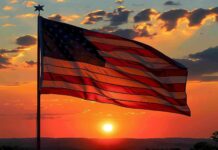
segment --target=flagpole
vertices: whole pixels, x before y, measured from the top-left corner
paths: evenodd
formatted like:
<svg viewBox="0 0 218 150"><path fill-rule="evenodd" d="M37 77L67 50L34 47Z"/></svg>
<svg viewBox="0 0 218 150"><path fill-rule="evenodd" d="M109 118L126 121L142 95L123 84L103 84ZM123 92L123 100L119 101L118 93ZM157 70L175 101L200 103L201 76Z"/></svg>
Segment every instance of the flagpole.
<svg viewBox="0 0 218 150"><path fill-rule="evenodd" d="M40 35L39 30L39 20L40 14L39 12L38 19L38 29L37 27L38 35L38 39L37 54L37 150L41 150L41 133L40 135L41 127L40 121L41 115L41 108L40 110L41 103L40 86L40 64L41 66L40 61L40 44L39 33Z"/></svg>
<svg viewBox="0 0 218 150"><path fill-rule="evenodd" d="M41 119L40 121L41 117L41 100L40 89L41 79L40 81L41 73L41 41L40 43L41 39L41 35L40 37L41 33L40 33L41 28L40 15L40 11L43 11L43 7L44 7L43 5L39 5L37 6L33 6L35 7L35 11L38 11L37 26L38 39L37 50L37 115L36 120L37 118L36 123L36 144L37 150L41 150Z"/></svg>

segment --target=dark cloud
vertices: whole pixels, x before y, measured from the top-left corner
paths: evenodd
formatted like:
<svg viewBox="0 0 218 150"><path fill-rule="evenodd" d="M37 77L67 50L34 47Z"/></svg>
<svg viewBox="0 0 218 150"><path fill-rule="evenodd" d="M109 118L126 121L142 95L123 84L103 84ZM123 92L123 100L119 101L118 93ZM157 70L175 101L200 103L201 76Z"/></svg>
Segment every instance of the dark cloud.
<svg viewBox="0 0 218 150"><path fill-rule="evenodd" d="M218 80L218 76L207 75L210 74L218 72L218 45L217 47L209 48L201 52L193 54L190 54L187 59L176 59L183 64L187 67L188 67L189 73L189 79L192 80L203 80L205 81Z"/></svg>
<svg viewBox="0 0 218 150"><path fill-rule="evenodd" d="M216 8L212 8L211 11L213 13L218 15L218 7L214 7Z"/></svg>
<svg viewBox="0 0 218 150"><path fill-rule="evenodd" d="M26 64L30 66L33 66L37 64L38 63L32 60L29 61L25 61Z"/></svg>
<svg viewBox="0 0 218 150"><path fill-rule="evenodd" d="M94 24L99 21L102 21L103 20L103 16L89 16L85 17L85 19L80 23L83 24Z"/></svg>
<svg viewBox="0 0 218 150"><path fill-rule="evenodd" d="M30 35L26 35L24 36L18 37L16 40L16 44L23 46L31 46L36 44L36 38Z"/></svg>
<svg viewBox="0 0 218 150"><path fill-rule="evenodd" d="M189 22L189 26L196 26L201 25L202 22L204 18L206 18L207 15L211 14L211 11L207 9L204 9L200 8L195 10L189 13L191 14L188 16Z"/></svg>
<svg viewBox="0 0 218 150"><path fill-rule="evenodd" d="M106 11L102 10L97 10L93 11L86 15L86 16L82 22L80 23L83 24L94 24L99 21L103 20L103 17L106 16L107 12L106 14Z"/></svg>
<svg viewBox="0 0 218 150"><path fill-rule="evenodd" d="M15 50L10 50L4 49L0 49L0 55L3 54L9 54L18 53L22 51L22 50L17 49Z"/></svg>
<svg viewBox="0 0 218 150"><path fill-rule="evenodd" d="M170 10L166 12L164 12L160 15L159 19L161 19L165 23L164 27L169 31L173 30L177 25L179 19L185 17L189 20L189 24L187 24L191 27L194 26L198 26L202 25L202 21L209 15L214 14L214 15L218 15L218 7L214 7L216 8L209 9L205 9L199 8L192 11L184 10L186 9L178 9Z"/></svg>
<svg viewBox="0 0 218 150"><path fill-rule="evenodd" d="M150 21L151 17L151 15L156 14L158 13L156 12L152 9L146 9L144 10L143 10L134 16L134 22L149 21Z"/></svg>
<svg viewBox="0 0 218 150"><path fill-rule="evenodd" d="M133 29L120 29L116 26L105 26L105 27L97 29L93 29L93 31L101 32L106 33L108 33L123 37L129 39L134 39L136 37L150 37L154 36L154 34L152 35L148 32L146 27L143 27L145 28L139 30L135 28Z"/></svg>
<svg viewBox="0 0 218 150"><path fill-rule="evenodd" d="M180 5L180 3L178 2L171 1L167 1L163 4L166 5Z"/></svg>
<svg viewBox="0 0 218 150"><path fill-rule="evenodd" d="M51 14L48 18L48 19L60 22L70 22L75 20L76 19L80 18L80 16L75 14L67 16L65 16L58 14Z"/></svg>
<svg viewBox="0 0 218 150"><path fill-rule="evenodd" d="M95 23L103 20L108 21L110 21L110 25L113 26L117 26L128 22L128 20L129 14L133 11L130 11L123 7L124 6L120 6L112 12L107 12L103 10L98 10L91 12L88 14L86 16L82 22L80 23L83 24L95 24Z"/></svg>
<svg viewBox="0 0 218 150"><path fill-rule="evenodd" d="M170 31L174 29L177 25L178 20L181 18L186 16L187 14L188 16L188 11L183 9L177 9L173 10L170 10L161 14L159 17L159 19L163 20L165 24L164 27L168 30L166 31Z"/></svg>
<svg viewBox="0 0 218 150"><path fill-rule="evenodd" d="M174 29L178 26L179 20L179 19L184 18L188 20L188 27L202 25L202 21L209 15L215 15L217 22L218 20L218 7L206 9L199 8L193 11L189 11L185 9L175 9L160 13L155 10L151 8L149 9L145 9L138 13L133 17L135 23L141 22L146 23L145 26L150 26L152 29L153 23L154 22L150 22L151 20L152 15L156 15L155 19L160 20L164 23L162 27L166 29L166 31L170 31ZM135 24L132 28L125 29L121 29L120 25L127 23L128 23L129 18L131 11L122 6L117 7L113 12L108 12L101 10L97 10L89 13L85 18L82 23L83 24L94 24L99 21L108 21L110 25L107 25L107 28L103 27L102 29L96 29L97 31L109 33L115 33L113 34L124 36L128 38L133 38L137 36L153 37L154 36L158 34L159 33L153 33L152 35L148 32L147 27L137 30L134 26L136 26L140 24ZM126 36L123 34L126 33ZM168 1L169 5L170 1Z"/></svg>
<svg viewBox="0 0 218 150"><path fill-rule="evenodd" d="M105 33L111 33L117 30L119 28L116 26L103 26L102 28L94 29L91 30L94 31Z"/></svg>
<svg viewBox="0 0 218 150"><path fill-rule="evenodd" d="M217 61L218 63L218 45L217 47L209 48L207 50L193 54L190 54L189 57L193 59L197 59L201 60L203 59L213 61Z"/></svg>
<svg viewBox="0 0 218 150"><path fill-rule="evenodd" d="M94 16L105 16L106 15L106 11L102 10L96 10L92 12L87 15L87 16L91 16L89 17Z"/></svg>
<svg viewBox="0 0 218 150"><path fill-rule="evenodd" d="M125 38L132 39L136 37L137 35L138 37L138 33L132 29L119 29L113 32L112 33L112 34L120 36Z"/></svg>
<svg viewBox="0 0 218 150"><path fill-rule="evenodd" d="M128 22L128 19L129 15L132 11L125 9L127 8L121 7L119 7L112 12L114 13L108 13L107 17L110 18L110 25L115 26L117 26Z"/></svg>
<svg viewBox="0 0 218 150"><path fill-rule="evenodd" d="M103 20L103 17L106 16L107 12L106 14L106 11L102 10L96 10L94 11L93 11L87 14L83 21L82 20L81 24L94 24L99 21Z"/></svg>
<svg viewBox="0 0 218 150"><path fill-rule="evenodd" d="M59 14L54 14L50 16L49 15L48 19L61 22L62 20L62 16Z"/></svg>
<svg viewBox="0 0 218 150"><path fill-rule="evenodd" d="M11 64L10 60L11 59L5 56L0 54L0 69L7 68L7 66Z"/></svg>

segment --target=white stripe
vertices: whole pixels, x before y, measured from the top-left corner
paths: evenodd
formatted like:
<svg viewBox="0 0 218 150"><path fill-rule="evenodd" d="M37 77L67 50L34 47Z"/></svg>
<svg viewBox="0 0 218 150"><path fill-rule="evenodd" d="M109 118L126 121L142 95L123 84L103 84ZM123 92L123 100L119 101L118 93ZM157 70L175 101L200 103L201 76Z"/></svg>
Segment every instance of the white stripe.
<svg viewBox="0 0 218 150"><path fill-rule="evenodd" d="M177 83L185 83L186 81L186 77L184 76L174 76L162 77L158 77L149 72L147 72L136 69L125 67L120 67L108 64L104 67L97 66L81 62L75 62L62 60L48 57L44 57L43 60L44 64L48 64L56 66L64 67L69 68L80 68L93 71L94 72L102 74L110 75L116 77L124 78L125 76L118 72L117 71L134 75L136 75L149 78L154 79L162 83L170 84Z"/></svg>
<svg viewBox="0 0 218 150"><path fill-rule="evenodd" d="M188 107L186 106L180 106L171 104L168 102L164 100L157 97L141 95L135 95L119 93L111 92L100 89L89 85L71 84L71 83L60 81L43 81L43 87L48 88L61 88L73 90L77 91L93 93L101 95L106 97L110 99L114 99L119 100L137 102L146 102L160 104L171 106L175 107L183 111L188 111Z"/></svg>
<svg viewBox="0 0 218 150"><path fill-rule="evenodd" d="M186 94L183 92L169 92L166 90L162 88L153 87L139 82L137 81L125 79L108 76L95 73L90 72L85 70L79 70L76 71L72 69L56 67L47 65L44 65L44 72L53 73L64 75L76 76L85 77L91 78L98 81L107 83L121 86L134 87L149 89L150 89L161 94L165 96L171 97L177 99L182 99L186 98ZM91 68L90 69L91 71Z"/></svg>

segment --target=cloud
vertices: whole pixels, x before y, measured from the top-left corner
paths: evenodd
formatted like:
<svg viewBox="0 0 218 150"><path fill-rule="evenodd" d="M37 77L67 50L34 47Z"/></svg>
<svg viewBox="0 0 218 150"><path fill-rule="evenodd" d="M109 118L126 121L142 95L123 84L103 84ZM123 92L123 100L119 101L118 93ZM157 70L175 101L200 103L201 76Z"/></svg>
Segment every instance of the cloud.
<svg viewBox="0 0 218 150"><path fill-rule="evenodd" d="M124 0L116 0L115 3L120 4L124 3Z"/></svg>
<svg viewBox="0 0 218 150"><path fill-rule="evenodd" d="M102 10L97 10L93 11L86 15L89 16L91 17L92 16L105 16L106 15L106 11Z"/></svg>
<svg viewBox="0 0 218 150"><path fill-rule="evenodd" d="M17 25L14 24L6 23L1 25L3 27L12 27Z"/></svg>
<svg viewBox="0 0 218 150"><path fill-rule="evenodd" d="M16 18L26 19L27 18L33 18L37 16L37 14L31 13L27 13L25 14L21 14L16 16Z"/></svg>
<svg viewBox="0 0 218 150"><path fill-rule="evenodd" d="M0 69L7 68L7 66L11 64L10 60L11 59L1 54L0 55Z"/></svg>
<svg viewBox="0 0 218 150"><path fill-rule="evenodd" d="M0 64L0 69L5 68L9 68L9 66L12 67L13 65L13 61L22 54L25 50L23 47L17 47L17 48L12 50L4 49L0 49L0 55L1 59Z"/></svg>
<svg viewBox="0 0 218 150"><path fill-rule="evenodd" d="M145 9L137 13L133 18L129 18L132 11L128 10L123 6L120 6L112 12L107 12L103 10L96 10L86 15L84 19L81 23L84 24L88 24L93 25L100 21L104 21L104 23L109 23L103 27L95 30L102 32L113 33L124 36L125 32L127 38L134 37L152 37L166 33L166 31L174 31L182 33L182 34L191 36L193 32L198 29L196 27L200 27L206 23L206 21L218 21L218 7L205 9L199 8L191 11L184 9L174 9L163 12L159 12L154 9L150 8L149 9ZM130 27L126 28L120 27L122 25L133 19L134 20L132 28ZM177 28L179 30L173 30ZM192 28L193 26L196 28ZM116 27L116 29L112 27ZM118 28L119 25L119 30Z"/></svg>
<svg viewBox="0 0 218 150"><path fill-rule="evenodd" d="M20 49L10 50L4 49L0 49L0 55L6 54L17 53L22 52L22 50Z"/></svg>
<svg viewBox="0 0 218 150"><path fill-rule="evenodd" d="M158 14L156 10L149 8L151 9L145 9L140 12L134 16L134 21L137 22L146 21L150 21L151 19L151 15L155 15Z"/></svg>
<svg viewBox="0 0 218 150"><path fill-rule="evenodd" d="M9 0L9 3L13 4L18 3L18 0Z"/></svg>
<svg viewBox="0 0 218 150"><path fill-rule="evenodd" d="M84 19L81 23L82 24L95 24L95 23L103 20L108 21L110 21L110 25L113 26L117 26L128 22L128 20L129 14L133 11L127 10L124 6L120 6L117 8L113 10L115 11L111 12L107 12L103 10L96 10L91 12L86 15Z"/></svg>
<svg viewBox="0 0 218 150"><path fill-rule="evenodd" d="M211 15L211 11L208 9L204 9L200 8L195 10L189 13L191 14L188 16L189 22L189 26L197 26L201 25L201 24L204 18L205 19L210 13Z"/></svg>
<svg viewBox="0 0 218 150"><path fill-rule="evenodd" d="M87 14L86 16L81 23L82 24L94 24L99 21L103 20L103 17L107 14L106 11L102 10L96 10L94 11L93 11Z"/></svg>
<svg viewBox="0 0 218 150"><path fill-rule="evenodd" d="M189 73L189 79L192 80L199 80L208 81L217 80L218 82L218 75L216 76L212 74L217 73L218 73L218 46L214 47L212 47L205 50L204 51L193 54L190 54L187 59L176 59L188 67Z"/></svg>
<svg viewBox="0 0 218 150"><path fill-rule="evenodd" d="M0 19L7 19L11 16L0 16Z"/></svg>
<svg viewBox="0 0 218 150"><path fill-rule="evenodd" d="M119 29L118 26L104 26L104 27L97 29L93 29L93 31L103 32L104 33L108 33L120 36L126 38L130 39L134 39L136 37L151 37L154 36L150 34L147 30L146 26L143 26L145 27L139 29L136 25L133 29Z"/></svg>
<svg viewBox="0 0 218 150"><path fill-rule="evenodd" d="M90 24L94 24L99 21L102 21L103 19L103 17L101 16L94 16L90 17L85 17L83 21L82 20L81 24L88 24L86 25Z"/></svg>
<svg viewBox="0 0 218 150"><path fill-rule="evenodd" d="M53 14L48 17L48 18L55 21L64 22L71 22L81 17L78 15L73 15L65 16L58 14Z"/></svg>
<svg viewBox="0 0 218 150"><path fill-rule="evenodd" d="M25 1L24 4L26 7L34 7L32 6L36 5L38 4L34 1Z"/></svg>
<svg viewBox="0 0 218 150"><path fill-rule="evenodd" d="M25 61L26 64L31 67L36 65L38 63L32 60L28 60L30 61Z"/></svg>
<svg viewBox="0 0 218 150"><path fill-rule="evenodd" d="M13 10L13 7L11 6L4 6L3 9L5 11L9 11Z"/></svg>
<svg viewBox="0 0 218 150"><path fill-rule="evenodd" d="M199 8L192 11L184 10L186 9L177 9L171 10L164 12L160 15L158 19L162 20L164 23L164 27L168 30L166 31L170 31L176 28L178 24L178 20L182 18L186 18L184 19L188 20L188 27L199 26L203 25L203 21L209 16L211 15L218 16L218 7L214 7L216 8L208 9ZM211 20L213 20L212 18Z"/></svg>
<svg viewBox="0 0 218 150"><path fill-rule="evenodd" d="M175 27L176 29L177 24L179 19L187 16L188 15L188 11L183 9L176 9L174 10L170 10L161 14L159 17L159 20L160 18L163 22L164 20L164 27L168 30L166 31L170 31L174 29Z"/></svg>
<svg viewBox="0 0 218 150"><path fill-rule="evenodd" d="M134 38L139 34L132 29L119 29L113 32L112 33L112 34L120 36L125 38L132 39Z"/></svg>
<svg viewBox="0 0 218 150"><path fill-rule="evenodd" d="M213 13L217 15L218 15L218 7L215 7L211 9L211 13Z"/></svg>
<svg viewBox="0 0 218 150"><path fill-rule="evenodd" d="M163 4L166 5L175 5L173 6L177 5L181 5L180 4L179 2L175 2L170 0L168 1L167 1Z"/></svg>
<svg viewBox="0 0 218 150"><path fill-rule="evenodd" d="M110 13L106 16L109 18L110 18L110 25L115 26L123 24L128 22L128 19L129 15L132 11L126 9L125 7L121 6L119 7L112 12L114 13Z"/></svg>
<svg viewBox="0 0 218 150"><path fill-rule="evenodd" d="M36 44L36 38L34 36L30 35L27 35L19 37L16 39L16 44L23 46L31 46Z"/></svg>
<svg viewBox="0 0 218 150"><path fill-rule="evenodd" d="M56 0L57 3L61 3L65 2L65 0Z"/></svg>

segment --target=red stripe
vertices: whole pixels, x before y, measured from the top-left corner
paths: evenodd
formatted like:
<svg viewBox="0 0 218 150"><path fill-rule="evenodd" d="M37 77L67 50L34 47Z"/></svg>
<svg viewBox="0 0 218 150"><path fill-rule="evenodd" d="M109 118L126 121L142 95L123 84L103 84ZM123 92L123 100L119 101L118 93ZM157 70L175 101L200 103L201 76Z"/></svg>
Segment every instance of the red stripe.
<svg viewBox="0 0 218 150"><path fill-rule="evenodd" d="M75 84L90 85L106 91L129 94L138 95L147 95L151 96L158 97L167 101L170 103L175 104L173 105L185 106L187 105L186 100L187 99L173 99L173 98L162 95L152 90L143 88L139 88L123 86L116 85L103 82L97 81L93 79L85 77L72 76L66 75L62 75L51 73L44 73L43 79L45 80L54 81L62 81Z"/></svg>
<svg viewBox="0 0 218 150"><path fill-rule="evenodd" d="M127 52L132 54L136 54L142 56L154 58L159 58L150 51L146 49L135 48L129 47L119 46L106 44L97 42L92 42L98 49L99 47L99 50L110 52L115 51L122 51Z"/></svg>
<svg viewBox="0 0 218 150"><path fill-rule="evenodd" d="M121 77L117 77L112 75L114 74L109 75L111 74L105 74L94 72L91 71L91 70L79 68L64 68L67 69L71 69L73 71L78 71L80 69L85 71L90 72L94 74L102 75L116 78L124 79L129 80L133 80L138 82L143 83L150 86L154 87L163 88L168 91L171 92L184 92L185 90L185 88L186 84L184 83L163 83L151 77L148 77L136 75L125 73L126 72L116 71L116 72L120 74L121 75L123 76ZM61 68L63 67L57 66L53 66L55 67L57 67ZM52 66L54 65L50 65Z"/></svg>
<svg viewBox="0 0 218 150"><path fill-rule="evenodd" d="M115 35L102 33L98 32L94 32L92 31L86 30L86 32L84 32L85 36L92 36L100 38L107 38L114 39L123 40L123 38Z"/></svg>
<svg viewBox="0 0 218 150"><path fill-rule="evenodd" d="M91 93L83 92L72 90L65 89L61 88L42 88L41 91L42 94L54 94L67 95L81 98L83 99L95 101L103 103L108 103L117 105L129 108L144 109L154 110L161 111L165 111L169 112L178 113L190 116L190 111L186 112L184 112L173 107L168 106L159 104L142 102L137 102L123 101L112 99L108 99L103 96L97 94Z"/></svg>
<svg viewBox="0 0 218 150"><path fill-rule="evenodd" d="M117 39L121 41L125 41L130 42L142 47L142 49L147 50L149 50L151 55L152 56L156 56L154 57L160 58L168 62L174 66L179 68L182 69L188 69L179 63L173 60L169 57L163 54L154 48L150 46L143 43L140 43L140 42L128 39L114 35L101 33L89 31L91 32L89 34L88 32L84 35L89 36L91 36L101 38ZM109 44L108 44L104 44L108 46L114 46ZM122 48L126 48L125 47L126 46L121 46ZM92 42L94 44L99 42ZM149 56L150 55L146 56L149 57ZM127 48L128 48L130 47L126 47ZM136 50L137 52L137 47Z"/></svg>
<svg viewBox="0 0 218 150"><path fill-rule="evenodd" d="M187 70L181 69L164 69L166 68L161 69L157 69L149 68L137 62L134 62L129 60L125 60L119 59L108 57L104 57L105 60L109 63L113 65L118 66L134 68L148 72L150 72L155 75L158 76L163 77L171 75L180 76L187 76Z"/></svg>

